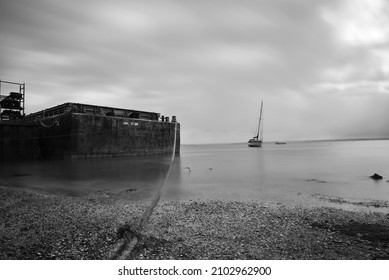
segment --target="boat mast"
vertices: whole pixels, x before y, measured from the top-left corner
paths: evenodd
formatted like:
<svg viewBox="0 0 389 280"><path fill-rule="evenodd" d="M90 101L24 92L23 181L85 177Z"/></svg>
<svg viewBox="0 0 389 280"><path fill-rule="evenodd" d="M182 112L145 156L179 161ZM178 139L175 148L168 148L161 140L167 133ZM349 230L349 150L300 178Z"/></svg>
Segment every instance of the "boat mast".
<svg viewBox="0 0 389 280"><path fill-rule="evenodd" d="M256 139L259 140L260 129L261 125L262 114L263 104L263 100L261 103L260 115L258 125L258 127ZM261 135L262 137L262 134Z"/></svg>
<svg viewBox="0 0 389 280"><path fill-rule="evenodd" d="M263 142L263 124L264 120L263 113L264 109L263 111L263 102L262 100L261 107L261 116L260 131L260 141Z"/></svg>

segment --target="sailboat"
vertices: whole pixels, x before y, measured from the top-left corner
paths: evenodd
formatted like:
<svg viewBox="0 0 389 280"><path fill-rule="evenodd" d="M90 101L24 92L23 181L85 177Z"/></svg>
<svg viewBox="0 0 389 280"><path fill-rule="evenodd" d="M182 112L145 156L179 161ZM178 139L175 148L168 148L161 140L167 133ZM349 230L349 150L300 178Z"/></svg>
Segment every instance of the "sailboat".
<svg viewBox="0 0 389 280"><path fill-rule="evenodd" d="M248 141L248 146L251 147L260 147L262 146L263 138L263 133L262 116L263 106L263 102L262 100L261 104L259 121L258 124L257 135Z"/></svg>

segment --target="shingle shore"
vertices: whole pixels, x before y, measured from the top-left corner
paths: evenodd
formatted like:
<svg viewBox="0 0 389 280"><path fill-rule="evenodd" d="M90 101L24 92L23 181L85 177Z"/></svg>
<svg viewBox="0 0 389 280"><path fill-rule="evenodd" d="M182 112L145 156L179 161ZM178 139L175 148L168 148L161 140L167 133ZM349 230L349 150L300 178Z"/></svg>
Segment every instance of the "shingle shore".
<svg viewBox="0 0 389 280"><path fill-rule="evenodd" d="M254 202L204 201L164 201L159 203L142 233L142 237L129 258L136 259L389 259L389 215L381 213L354 212L325 207L295 207L276 204L267 204ZM102 192L93 193L87 196L75 197L31 191L8 186L0 186L0 259L107 259L108 253L118 241L117 230L123 223L136 224L148 205L148 202L130 202L131 191L117 194Z"/></svg>

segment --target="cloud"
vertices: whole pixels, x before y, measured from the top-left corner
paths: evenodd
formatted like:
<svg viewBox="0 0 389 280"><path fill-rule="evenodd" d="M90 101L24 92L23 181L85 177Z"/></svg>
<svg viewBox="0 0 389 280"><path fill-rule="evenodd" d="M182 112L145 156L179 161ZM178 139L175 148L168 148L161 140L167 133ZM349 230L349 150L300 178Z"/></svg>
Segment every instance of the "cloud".
<svg viewBox="0 0 389 280"><path fill-rule="evenodd" d="M356 1L347 0L342 3L341 8L335 11L324 10L322 16L331 24L336 27L337 31L336 34L340 40L352 45L368 45L386 43L389 41L389 19L388 17L389 7L386 1L381 0L363 1Z"/></svg>
<svg viewBox="0 0 389 280"><path fill-rule="evenodd" d="M183 125L182 136L183 142L229 142L244 141L251 136L251 129L261 100L265 101L266 134L269 139L342 137L346 130L354 127L354 118L345 118L340 127L332 120L342 117L343 108L351 104L357 106L349 109L349 115L360 108L353 98L359 97L372 106L377 98L383 103L387 102L389 63L387 39L388 24L384 16L388 8L384 0L355 5L348 1L321 1L299 0L255 1L251 0L233 1L177 1L173 0L155 1L81 1L16 0L0 4L0 31L3 39L0 48L0 77L4 79L27 82L28 112L70 101L161 112L165 115L176 115ZM328 117L328 107L335 109L334 119ZM370 119L378 122L378 114Z"/></svg>

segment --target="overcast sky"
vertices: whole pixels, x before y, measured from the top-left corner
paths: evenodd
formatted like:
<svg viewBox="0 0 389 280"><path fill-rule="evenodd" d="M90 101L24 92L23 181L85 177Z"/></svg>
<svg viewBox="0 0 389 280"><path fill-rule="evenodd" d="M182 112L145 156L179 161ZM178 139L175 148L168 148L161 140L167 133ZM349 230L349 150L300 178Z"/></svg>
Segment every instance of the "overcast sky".
<svg viewBox="0 0 389 280"><path fill-rule="evenodd" d="M389 137L389 0L318 0L158 0L154 1L104 0L13 0L0 2L0 79L26 83L26 114L68 102L84 103L157 112L169 116L176 115L181 125L181 139L184 144L199 143L246 142L254 133L259 112L260 101L264 100L264 140L269 141L363 137Z"/></svg>

